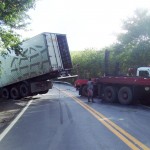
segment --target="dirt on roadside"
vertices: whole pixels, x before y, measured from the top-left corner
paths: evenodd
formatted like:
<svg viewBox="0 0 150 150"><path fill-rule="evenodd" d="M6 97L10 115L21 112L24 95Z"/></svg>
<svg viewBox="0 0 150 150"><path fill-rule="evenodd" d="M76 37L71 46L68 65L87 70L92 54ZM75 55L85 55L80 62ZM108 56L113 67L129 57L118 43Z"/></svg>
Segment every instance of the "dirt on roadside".
<svg viewBox="0 0 150 150"><path fill-rule="evenodd" d="M13 119L14 118L15 118L18 113L25 107L29 100L33 99L31 98L24 98L20 100L8 100L0 99L0 133L2 133L2 132L10 123Z"/></svg>

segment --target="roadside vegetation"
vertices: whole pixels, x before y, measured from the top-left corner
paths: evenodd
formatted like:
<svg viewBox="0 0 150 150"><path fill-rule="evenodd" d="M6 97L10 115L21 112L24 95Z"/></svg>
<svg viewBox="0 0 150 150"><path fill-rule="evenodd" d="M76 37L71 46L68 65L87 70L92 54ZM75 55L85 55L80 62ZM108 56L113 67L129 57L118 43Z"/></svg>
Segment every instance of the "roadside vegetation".
<svg viewBox="0 0 150 150"><path fill-rule="evenodd" d="M104 53L106 49L110 51L109 69L113 74L114 68L116 63L119 63L119 67L121 72L126 75L128 68L132 67L135 68L141 66L150 66L150 16L150 12L147 10L143 10L139 9L137 10L136 10L133 16L123 21L122 26L122 33L120 33L117 37L117 42L112 45L107 47L100 50L97 50L93 48L87 49L80 51L75 51L71 52L72 61L74 66L74 72L75 74L79 74L80 78L83 78L96 77L104 74Z"/></svg>
<svg viewBox="0 0 150 150"><path fill-rule="evenodd" d="M28 24L29 24L30 18L28 14L28 10L35 7L35 4L36 0L0 0L0 53L3 55L7 54L8 50L9 52L11 48L13 50L17 53L20 53L21 51L19 44L21 42L20 37L19 33L18 35L17 32L19 30L25 30Z"/></svg>

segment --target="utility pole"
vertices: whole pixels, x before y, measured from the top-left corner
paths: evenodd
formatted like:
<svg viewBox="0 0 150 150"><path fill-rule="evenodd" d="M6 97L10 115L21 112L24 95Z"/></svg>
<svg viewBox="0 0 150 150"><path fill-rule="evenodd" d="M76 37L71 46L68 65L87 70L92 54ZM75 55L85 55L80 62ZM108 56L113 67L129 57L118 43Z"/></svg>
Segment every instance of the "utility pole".
<svg viewBox="0 0 150 150"><path fill-rule="evenodd" d="M109 53L110 53L106 48L105 53L105 58L104 63L105 69L104 67L105 72L104 72L106 77L107 76L109 75Z"/></svg>
<svg viewBox="0 0 150 150"><path fill-rule="evenodd" d="M80 77L80 65L78 64L76 66L77 70L78 80Z"/></svg>

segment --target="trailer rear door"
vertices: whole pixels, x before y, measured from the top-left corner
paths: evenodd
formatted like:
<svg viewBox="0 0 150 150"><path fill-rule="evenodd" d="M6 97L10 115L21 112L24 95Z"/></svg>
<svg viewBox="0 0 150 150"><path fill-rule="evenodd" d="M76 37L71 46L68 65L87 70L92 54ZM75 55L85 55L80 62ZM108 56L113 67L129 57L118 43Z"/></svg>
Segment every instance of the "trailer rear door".
<svg viewBox="0 0 150 150"><path fill-rule="evenodd" d="M48 51L49 55L52 68L52 70L56 70L63 69L63 66L61 57L58 44L56 34L52 33L46 33L46 38L48 47Z"/></svg>
<svg viewBox="0 0 150 150"><path fill-rule="evenodd" d="M57 34L57 39L58 43L61 56L64 69L71 69L72 67L72 63L70 54L67 40L66 35L61 34Z"/></svg>

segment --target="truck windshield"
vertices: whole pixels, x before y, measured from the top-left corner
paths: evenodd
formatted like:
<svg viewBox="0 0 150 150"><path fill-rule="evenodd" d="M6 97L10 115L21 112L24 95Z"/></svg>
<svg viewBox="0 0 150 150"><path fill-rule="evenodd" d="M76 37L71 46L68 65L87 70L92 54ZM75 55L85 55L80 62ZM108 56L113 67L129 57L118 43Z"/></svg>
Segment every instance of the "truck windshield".
<svg viewBox="0 0 150 150"><path fill-rule="evenodd" d="M139 76L142 77L149 77L149 75L148 71L139 71Z"/></svg>

